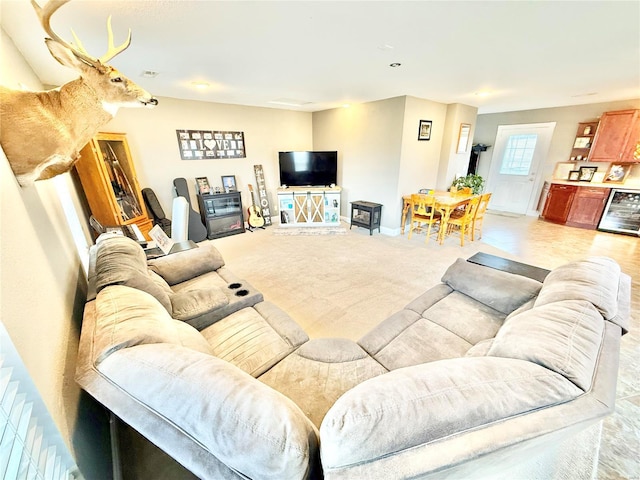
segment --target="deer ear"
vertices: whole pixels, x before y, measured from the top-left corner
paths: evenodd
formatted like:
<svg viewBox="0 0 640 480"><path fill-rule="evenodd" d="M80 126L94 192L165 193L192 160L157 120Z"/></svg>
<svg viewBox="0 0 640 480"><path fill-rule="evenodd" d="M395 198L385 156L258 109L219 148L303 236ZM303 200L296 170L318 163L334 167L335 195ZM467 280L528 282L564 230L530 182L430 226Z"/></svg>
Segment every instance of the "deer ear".
<svg viewBox="0 0 640 480"><path fill-rule="evenodd" d="M63 65L81 72L88 68L88 65L76 57L70 49L58 42L50 38L46 38L45 41L48 48L51 54L57 61Z"/></svg>

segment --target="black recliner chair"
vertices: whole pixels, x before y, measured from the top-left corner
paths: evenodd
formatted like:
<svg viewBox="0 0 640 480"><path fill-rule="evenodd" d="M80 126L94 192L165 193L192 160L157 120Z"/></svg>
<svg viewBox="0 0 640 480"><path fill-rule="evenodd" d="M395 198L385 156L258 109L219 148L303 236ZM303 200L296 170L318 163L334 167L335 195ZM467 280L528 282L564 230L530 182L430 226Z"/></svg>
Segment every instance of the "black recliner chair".
<svg viewBox="0 0 640 480"><path fill-rule="evenodd" d="M160 204L154 191L150 188L144 188L141 192L148 210L152 214L154 225L159 225L168 236L171 237L171 221L166 217L163 209Z"/></svg>

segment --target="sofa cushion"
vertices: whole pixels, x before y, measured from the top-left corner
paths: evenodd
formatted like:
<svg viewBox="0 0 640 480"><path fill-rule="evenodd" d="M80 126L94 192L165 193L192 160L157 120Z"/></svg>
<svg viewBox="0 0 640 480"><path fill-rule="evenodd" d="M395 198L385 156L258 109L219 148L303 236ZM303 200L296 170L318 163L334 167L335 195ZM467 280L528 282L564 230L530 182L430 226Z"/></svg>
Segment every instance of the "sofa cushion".
<svg viewBox="0 0 640 480"><path fill-rule="evenodd" d="M373 460L475 428L482 425L571 400L582 393L577 387L558 374L533 363L513 359L489 357L476 357L445 360L399 369L363 382L344 394L327 413L320 427L322 464L327 469L337 468Z"/></svg>
<svg viewBox="0 0 640 480"><path fill-rule="evenodd" d="M229 302L227 295L217 287L210 287L206 289L197 289L173 293L170 298L172 306L172 317L178 320L187 321L211 311L226 306Z"/></svg>
<svg viewBox="0 0 640 480"><path fill-rule="evenodd" d="M373 359L359 346L353 340L333 338L322 338L310 340L280 362L258 379L292 399L315 425L319 426L326 413L339 397L361 382L387 372L380 364Z"/></svg>
<svg viewBox="0 0 640 480"><path fill-rule="evenodd" d="M584 300L593 304L601 313L605 319L610 320L617 316L619 279L621 271L619 265L611 259L606 257L591 257L586 260L568 263L553 270L546 278L544 284L534 306L539 306L563 300Z"/></svg>
<svg viewBox="0 0 640 480"><path fill-rule="evenodd" d="M166 280L171 286L199 276L205 273L215 271L224 265L224 260L219 252L212 243L202 243L196 248L160 257L153 259L148 262L150 268Z"/></svg>
<svg viewBox="0 0 640 480"><path fill-rule="evenodd" d="M511 318L497 334L487 355L520 359L533 362L564 376L584 391L590 390L594 370L603 336L604 322L602 315L588 301L566 300L535 307Z"/></svg>
<svg viewBox="0 0 640 480"><path fill-rule="evenodd" d="M390 317L358 341L359 345L388 370L392 370L413 365L449 358L454 358L464 355L472 345L459 336L438 324L421 316L412 310L401 310ZM405 325L404 329L398 329L397 325ZM397 332L394 337L388 334Z"/></svg>
<svg viewBox="0 0 640 480"><path fill-rule="evenodd" d="M138 243L127 237L121 236L114 236L106 238L97 244L96 261L95 267L96 291L99 292L104 288L110 285L125 285L148 293L156 298L168 312L172 312L171 302L166 289L161 286L149 275L145 253Z"/></svg>
<svg viewBox="0 0 640 480"><path fill-rule="evenodd" d="M154 297L140 290L125 286L114 285L106 287L98 293L96 300L96 324L94 337L95 353L94 357L97 364L101 362L115 351L136 345L158 343L170 343L179 345L208 354L212 354L212 350L204 337L192 327L177 320L172 319L168 313Z"/></svg>
<svg viewBox="0 0 640 480"><path fill-rule="evenodd" d="M454 289L506 315L510 313L537 295L543 285L539 282L526 277L475 264L462 259L457 259L455 263L449 267L443 276L441 281Z"/></svg>
<svg viewBox="0 0 640 480"><path fill-rule="evenodd" d="M292 401L224 360L176 345L154 344L138 346L118 351L105 360L99 367L101 374L128 395L147 408L152 415L164 418L184 435L188 436L243 478L273 480L308 478L318 461L318 431Z"/></svg>
<svg viewBox="0 0 640 480"><path fill-rule="evenodd" d="M269 302L261 302L252 307L247 307L235 312L205 328L201 332L211 346L213 352L217 357L227 361L246 372L255 377L259 376L308 340L308 334L283 311Z"/></svg>

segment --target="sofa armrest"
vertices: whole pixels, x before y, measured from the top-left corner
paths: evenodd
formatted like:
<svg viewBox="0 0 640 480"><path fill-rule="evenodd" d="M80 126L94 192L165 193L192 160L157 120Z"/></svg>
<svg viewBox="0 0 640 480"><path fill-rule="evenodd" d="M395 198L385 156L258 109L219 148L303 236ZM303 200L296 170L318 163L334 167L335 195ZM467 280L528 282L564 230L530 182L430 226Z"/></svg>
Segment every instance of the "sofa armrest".
<svg viewBox="0 0 640 480"><path fill-rule="evenodd" d="M320 427L322 443L321 457L324 470L339 469L365 462L369 462L439 440L514 416L571 400L581 394L581 390L561 376L542 367L526 361L502 358L478 357L445 360L399 369L366 381L344 394L327 413Z"/></svg>
<svg viewBox="0 0 640 480"><path fill-rule="evenodd" d="M196 277L205 273L217 270L224 265L224 261L219 251L210 243L206 243L196 248L157 258L148 261L149 268L162 277L170 285L174 285Z"/></svg>
<svg viewBox="0 0 640 480"><path fill-rule="evenodd" d="M164 418L230 468L248 478L281 479L307 478L317 461L318 433L315 427L292 401L228 363L215 357L176 345L164 344L152 344L123 349L111 355L98 366L99 372L127 395L146 408L151 415ZM122 419L134 428L147 420L137 417ZM166 452L177 459L183 451Z"/></svg>

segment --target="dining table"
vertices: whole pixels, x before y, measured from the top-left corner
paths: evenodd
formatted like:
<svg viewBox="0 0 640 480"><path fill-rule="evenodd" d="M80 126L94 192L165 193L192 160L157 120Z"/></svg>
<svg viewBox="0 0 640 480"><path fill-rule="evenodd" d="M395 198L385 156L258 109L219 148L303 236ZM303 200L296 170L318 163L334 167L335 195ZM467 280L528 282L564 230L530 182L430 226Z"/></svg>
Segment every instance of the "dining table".
<svg viewBox="0 0 640 480"><path fill-rule="evenodd" d="M433 190L425 194L426 195L435 197L435 209L440 212L441 216L440 227L438 231L438 240L440 244L443 242L451 212L469 200L477 196L476 194L470 193L442 191ZM411 194L402 196L403 206L401 224L401 234L404 235L405 226L407 215L412 207Z"/></svg>

